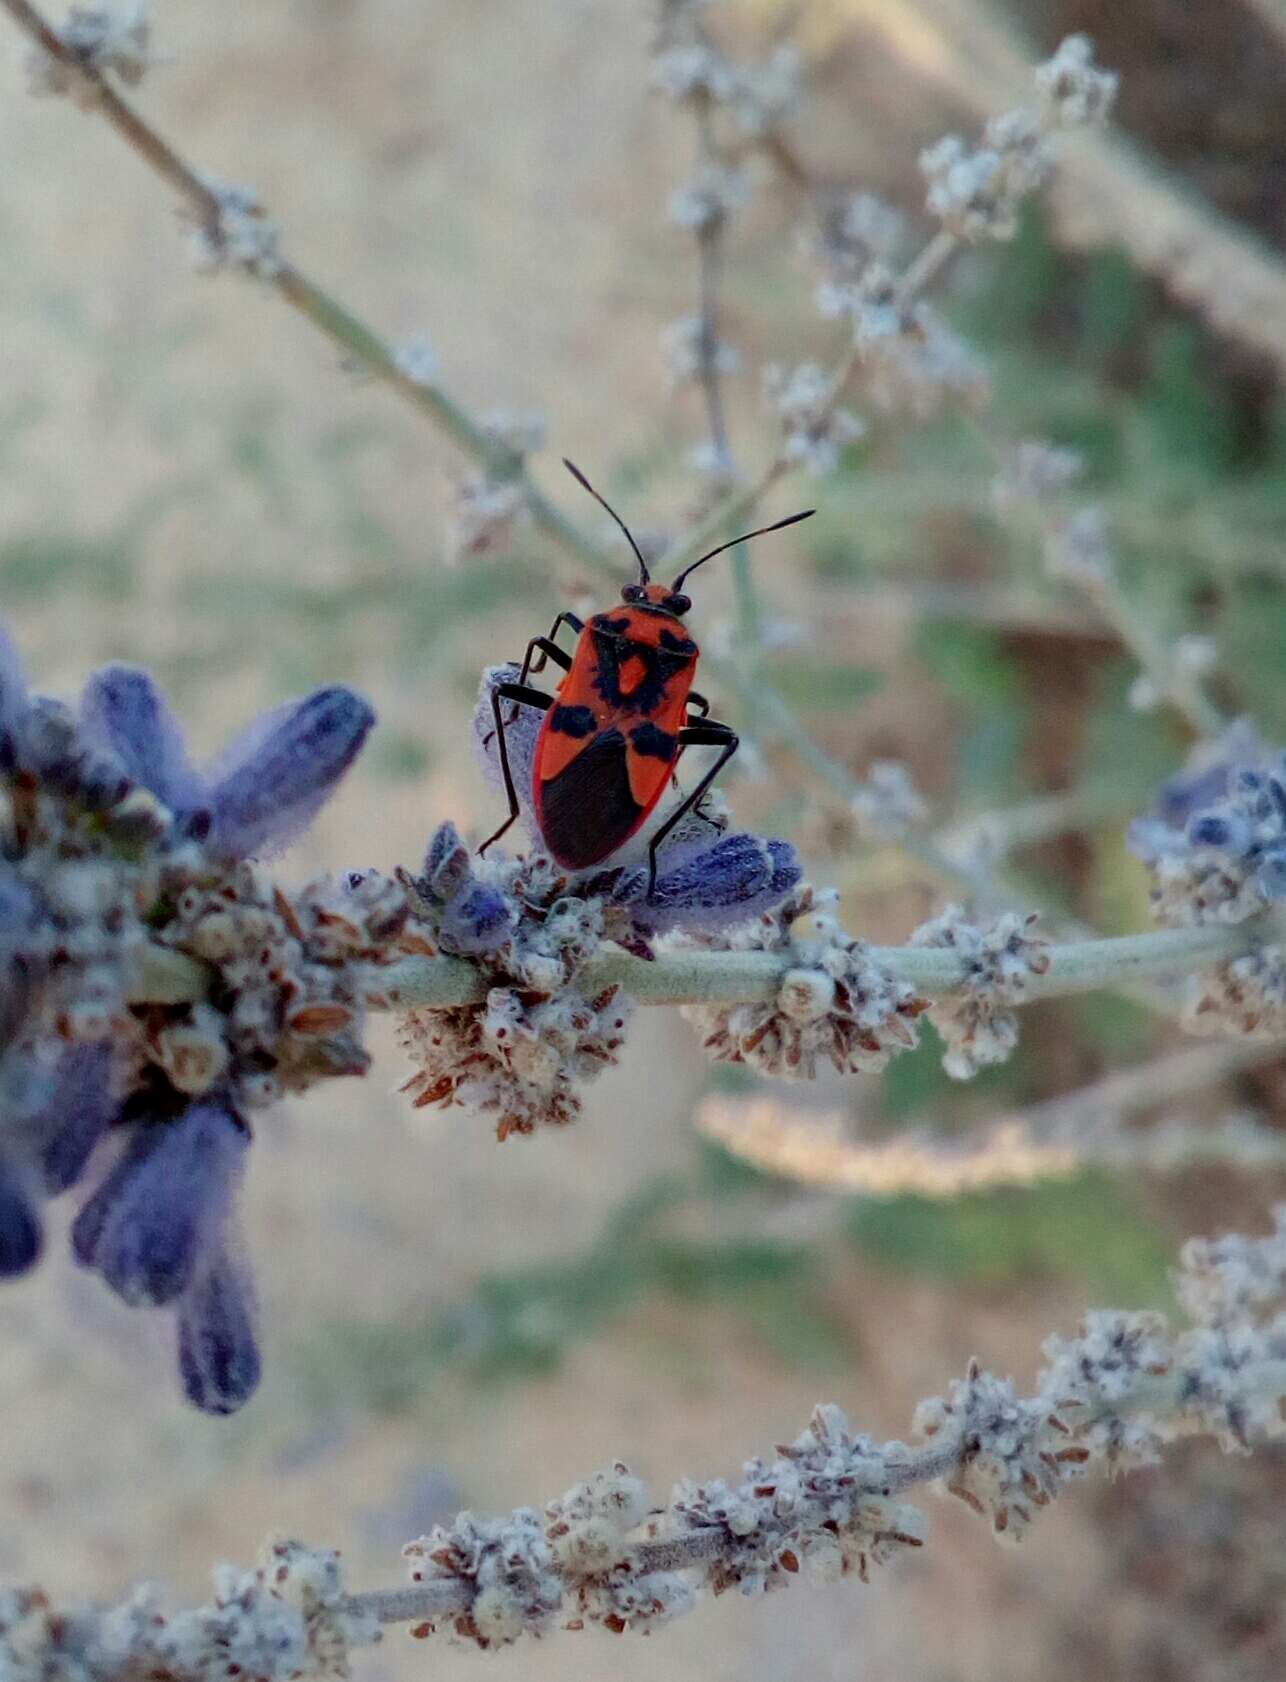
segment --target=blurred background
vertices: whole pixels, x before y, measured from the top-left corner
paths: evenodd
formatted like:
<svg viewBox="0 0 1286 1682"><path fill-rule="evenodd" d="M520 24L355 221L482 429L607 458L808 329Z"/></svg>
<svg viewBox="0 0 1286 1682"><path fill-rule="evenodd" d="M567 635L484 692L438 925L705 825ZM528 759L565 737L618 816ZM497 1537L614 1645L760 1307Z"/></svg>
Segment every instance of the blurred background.
<svg viewBox="0 0 1286 1682"><path fill-rule="evenodd" d="M261 1287L266 1381L232 1421L203 1419L178 1401L164 1333L60 1260L0 1296L0 1580L104 1597L154 1575L197 1597L214 1558L248 1559L269 1528L342 1547L356 1587L400 1581L399 1545L464 1505L486 1513L541 1501L619 1455L662 1492L677 1475L731 1475L833 1398L872 1434L905 1434L912 1406L977 1356L1028 1384L1045 1334L1072 1329L1085 1306L1170 1306L1169 1263L1189 1232L1259 1228L1283 1177L1210 1167L1162 1175L1092 1170L955 1199L857 1197L802 1187L741 1163L693 1126L702 1106L747 1084L717 1079L676 1012L641 1011L621 1066L595 1085L576 1129L499 1146L478 1117L407 1109L391 1025L377 1021L375 1072L269 1116L251 1170L246 1225ZM208 752L262 707L327 679L363 688L383 721L364 760L286 872L414 862L444 815L479 836L499 817L466 748L478 672L603 588L518 525L479 553L460 553L458 505L470 471L413 411L351 372L265 289L191 273L166 195L114 138L62 102L33 103L10 68L0 84L0 605L41 689L68 695L106 658L150 665ZM728 238L723 324L746 369L726 382L734 453L755 465L774 447L758 384L764 363L833 358L843 330L815 312L817 210L859 190L881 195L924 237L919 149L1023 97L1022 67L1082 28L1122 79L1115 155L1156 171L1091 191L1077 175L1023 220L1016 242L959 261L937 300L989 372L995 431L1075 446L1113 529L1127 586L1162 633L1217 637L1220 701L1278 734L1286 692L1286 449L1280 366L1239 323L1235 264L1185 305L1148 219L1182 212L1188 241L1232 235L1277 280L1286 225L1286 9L1267 0L1192 7L1183 0L727 0L708 19L730 51L762 56L788 31L804 56L808 92L787 133L807 183L765 165ZM576 458L644 536L674 536L701 501L688 453L703 435L696 392L668 390L662 330L694 308L695 247L664 209L694 163L689 124L649 86L654 8L631 0L267 0L237 9L163 0L143 109L202 169L255 185L284 224L286 254L394 337L428 334L446 386L475 409L544 414L549 440L532 473L578 522L596 524L556 457ZM966 417L868 409L869 431L821 481L793 481L768 512L817 501L820 518L756 557L774 680L820 744L857 774L882 758L906 761L939 820L959 823L1072 791L1009 862L1038 899L1117 933L1147 926L1147 880L1121 835L1189 746L1182 724L1128 704L1135 666L1082 602L1055 592L990 512L990 460ZM861 1585L707 1606L654 1642L567 1637L495 1660L508 1674L735 1679L1267 1679L1286 1668L1286 1463L1265 1453L1246 1466L1198 1444L1157 1472L1069 1493L1018 1553L995 1550L971 1514L938 1501L923 1557ZM932 1035L881 1078L766 1091L782 1116L840 1109L854 1139L924 1128L951 1135L1173 1052L1174 1027L1119 999L1098 995L1033 1008L1016 1058L963 1088L945 1079ZM857 932L898 941L941 901L895 850L858 844L792 755L766 741L726 786L738 823L794 838ZM1172 1098L1161 1119L1286 1127L1286 1063L1270 1059ZM392 1634L361 1666L367 1678L472 1674L481 1660ZM731 641L731 576L707 569L692 626L716 648ZM715 713L737 719L737 702L711 683Z"/></svg>

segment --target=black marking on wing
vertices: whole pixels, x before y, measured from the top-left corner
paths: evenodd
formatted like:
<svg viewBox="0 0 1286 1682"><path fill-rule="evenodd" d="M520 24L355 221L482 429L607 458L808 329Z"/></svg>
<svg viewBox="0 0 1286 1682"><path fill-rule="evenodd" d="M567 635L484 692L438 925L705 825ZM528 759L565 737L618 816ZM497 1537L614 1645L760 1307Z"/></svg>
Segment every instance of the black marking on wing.
<svg viewBox="0 0 1286 1682"><path fill-rule="evenodd" d="M630 620L625 616L615 618L606 612L595 616L590 622L594 629L616 637L624 636L630 628Z"/></svg>
<svg viewBox="0 0 1286 1682"><path fill-rule="evenodd" d="M571 869L584 869L602 860L623 843L642 820L643 810L633 798L629 782L625 738L619 730L610 729L593 740L553 778L538 784L540 826L545 844L557 862Z"/></svg>
<svg viewBox="0 0 1286 1682"><path fill-rule="evenodd" d="M646 716L655 712L661 706L672 679L690 666L690 657L667 649L659 649L648 644L605 634L596 634L594 644L595 661L592 679L593 687L608 705L623 712ZM619 676L621 666L632 658L640 661L644 668L644 678L626 695L622 695Z"/></svg>
<svg viewBox="0 0 1286 1682"><path fill-rule="evenodd" d="M585 705L566 705L558 704L551 710L549 724L551 731L562 733L579 740L592 734L596 726L595 716L591 708Z"/></svg>
<svg viewBox="0 0 1286 1682"><path fill-rule="evenodd" d="M677 634L667 627L661 629L659 640L662 648L672 653L683 656L686 661L697 654L697 645L689 636Z"/></svg>
<svg viewBox="0 0 1286 1682"><path fill-rule="evenodd" d="M654 757L667 762L676 757L677 743L675 736L649 720L631 729L630 742L634 751L646 757Z"/></svg>

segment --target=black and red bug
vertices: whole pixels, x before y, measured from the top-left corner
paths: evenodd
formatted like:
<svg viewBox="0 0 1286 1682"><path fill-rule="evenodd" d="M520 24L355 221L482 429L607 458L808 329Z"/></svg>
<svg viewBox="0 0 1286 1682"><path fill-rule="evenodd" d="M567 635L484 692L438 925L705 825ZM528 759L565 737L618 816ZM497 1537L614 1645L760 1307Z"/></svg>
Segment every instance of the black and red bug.
<svg viewBox="0 0 1286 1682"><path fill-rule="evenodd" d="M742 542L796 523L815 512L809 509L721 544L696 560L669 586L652 582L645 559L624 522L569 460L567 469L608 512L626 536L638 562L639 580L623 587L621 607L594 615L587 623L571 612L560 612L547 636L530 639L517 682L499 683L492 692L492 709L509 816L479 850L484 851L506 833L521 811L507 750L503 702L540 709L545 713L534 752L531 798L542 841L553 858L566 869L583 870L603 862L639 830L660 800L684 750L691 746L719 747L719 756L649 841L649 895L655 883L658 847L686 814L696 807L740 743L731 726L709 716L709 702L691 688L700 651L682 623L692 603L681 587L698 566ZM553 696L528 684L528 678L552 661L565 673ZM571 655L553 640L564 623L579 635ZM691 723L689 708L700 709L697 721Z"/></svg>

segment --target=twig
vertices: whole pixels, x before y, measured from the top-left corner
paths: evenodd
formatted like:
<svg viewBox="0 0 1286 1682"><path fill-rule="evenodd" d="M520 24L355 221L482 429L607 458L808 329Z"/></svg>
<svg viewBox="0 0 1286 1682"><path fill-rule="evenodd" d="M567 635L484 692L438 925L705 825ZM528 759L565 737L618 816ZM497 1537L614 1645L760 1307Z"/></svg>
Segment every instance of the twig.
<svg viewBox="0 0 1286 1682"><path fill-rule="evenodd" d="M943 1198L1072 1175L1094 1164L1120 1171L1172 1170L1207 1161L1236 1166L1257 1173L1286 1170L1286 1135L1236 1118L1223 1126L1163 1124L1145 1129L1124 1130L1120 1124L1132 1115L1181 1099L1283 1054L1286 1045L1230 1041L1176 1051L1012 1114L1005 1114L961 1135L929 1122L889 1138L863 1136L853 1128L861 1116L790 1106L770 1096L728 1099L711 1096L696 1111L697 1131L759 1170L809 1188L883 1198L907 1195Z"/></svg>
<svg viewBox="0 0 1286 1682"><path fill-rule="evenodd" d="M580 988L591 996L617 985L640 1003L660 1005L765 1001L775 998L791 962L769 952L684 950L663 953L650 963L613 947L589 958L577 973ZM1149 976L1177 975L1242 954L1258 943L1253 924L1168 930L1110 939L1070 942L1051 948L1049 970L1030 979L1027 995L1033 998L1084 992ZM442 1008L480 1002L491 984L485 971L464 958L405 958L369 971L368 990L372 1008L401 1011L418 1007ZM966 977L961 956L949 949L871 946L870 960L927 996L940 996L960 986ZM137 1003L194 996L183 989L174 953L150 948L142 959L132 996ZM150 967L157 950L162 951L155 977Z"/></svg>

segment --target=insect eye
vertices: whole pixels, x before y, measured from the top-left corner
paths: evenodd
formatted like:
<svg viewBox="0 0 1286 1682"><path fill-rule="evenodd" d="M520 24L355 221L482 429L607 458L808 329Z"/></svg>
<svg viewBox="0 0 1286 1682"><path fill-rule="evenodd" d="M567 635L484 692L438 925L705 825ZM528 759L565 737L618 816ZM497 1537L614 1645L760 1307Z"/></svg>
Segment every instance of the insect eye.
<svg viewBox="0 0 1286 1682"><path fill-rule="evenodd" d="M627 602L637 602L644 599L645 591L641 585L632 584L624 587L622 591L622 598Z"/></svg>
<svg viewBox="0 0 1286 1682"><path fill-rule="evenodd" d="M681 593L676 593L669 596L665 603L666 608L674 614L681 616L691 609L692 604L689 597Z"/></svg>

